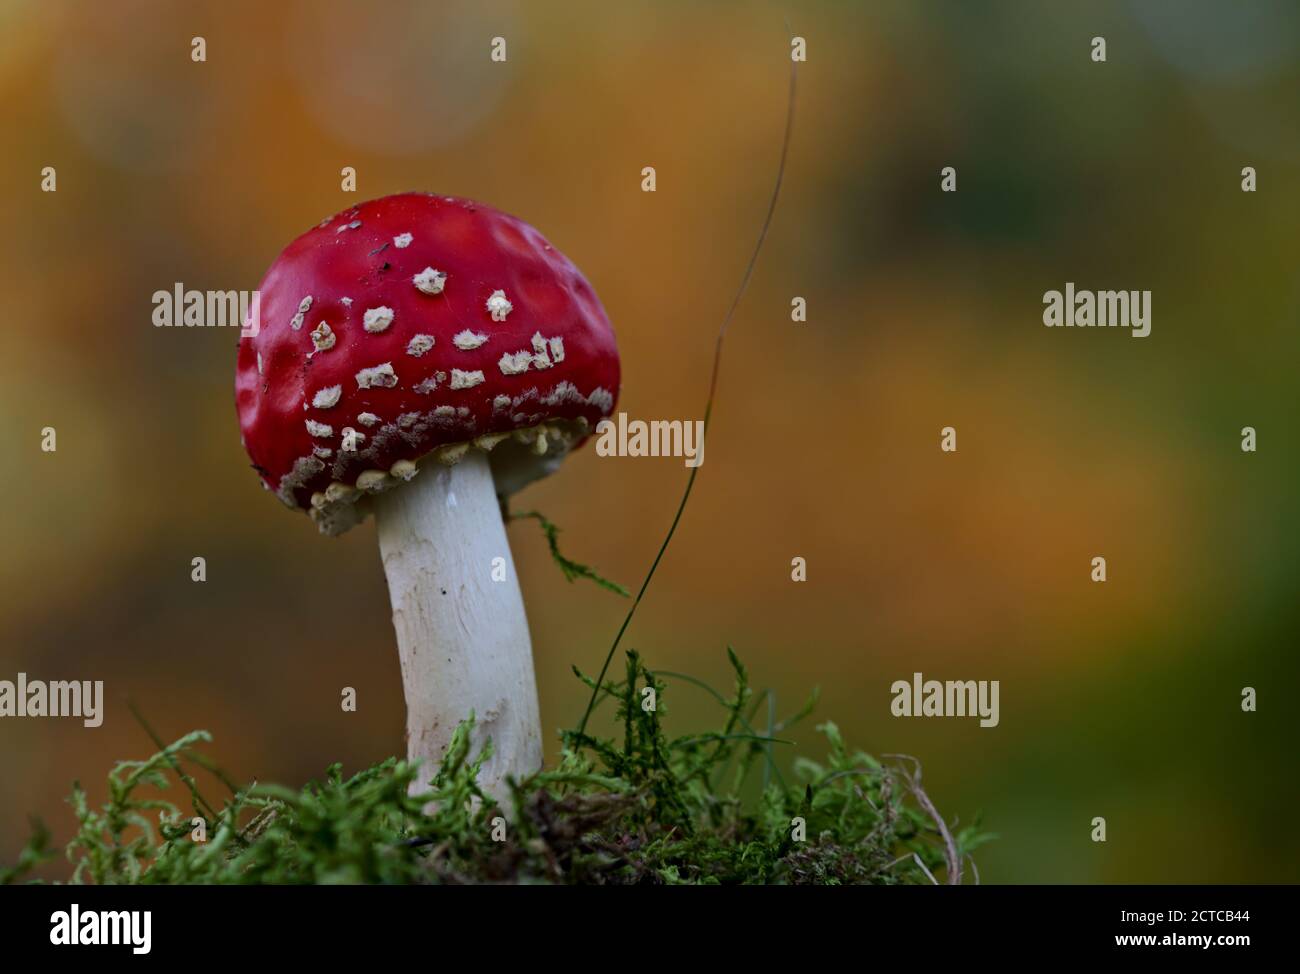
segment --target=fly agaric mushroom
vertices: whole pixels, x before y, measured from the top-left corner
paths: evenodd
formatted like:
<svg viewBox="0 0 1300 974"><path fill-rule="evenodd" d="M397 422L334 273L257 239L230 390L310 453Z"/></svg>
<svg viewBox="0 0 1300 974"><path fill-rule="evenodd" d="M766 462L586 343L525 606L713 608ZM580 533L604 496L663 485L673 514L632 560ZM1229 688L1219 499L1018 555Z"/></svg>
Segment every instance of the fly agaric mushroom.
<svg viewBox="0 0 1300 974"><path fill-rule="evenodd" d="M324 534L337 536L374 512L400 654L407 710L408 758L422 765L414 791L430 781L458 723L474 712L476 749L491 737L495 752L480 772L480 787L500 801L507 799L506 776L523 777L541 767L542 742L527 620L506 537L499 500L552 471L613 409L619 385L619 362L612 328L594 291L575 266L528 224L492 208L459 198L411 192L366 202L326 220L293 241L274 261L260 285L260 325L240 340L236 373L236 403L244 444L266 487L291 509L306 511Z"/></svg>

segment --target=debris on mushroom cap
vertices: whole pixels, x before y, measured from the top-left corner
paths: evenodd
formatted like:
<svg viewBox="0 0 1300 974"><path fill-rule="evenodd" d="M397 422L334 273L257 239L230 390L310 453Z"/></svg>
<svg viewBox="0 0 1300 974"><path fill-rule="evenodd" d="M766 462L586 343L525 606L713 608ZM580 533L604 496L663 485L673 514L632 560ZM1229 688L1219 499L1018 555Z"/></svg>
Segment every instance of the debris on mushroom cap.
<svg viewBox="0 0 1300 974"><path fill-rule="evenodd" d="M394 316L393 310L386 305L366 310L363 317L363 324L364 330L370 333L380 333L386 330L392 323Z"/></svg>
<svg viewBox="0 0 1300 974"><path fill-rule="evenodd" d="M494 321L504 321L513 309L513 305L507 298L503 290L495 290L486 301L486 308Z"/></svg>
<svg viewBox="0 0 1300 974"><path fill-rule="evenodd" d="M342 392L342 385L335 385L319 389L313 397L312 404L315 408L322 409L327 409L333 407L339 402Z"/></svg>
<svg viewBox="0 0 1300 974"><path fill-rule="evenodd" d="M336 342L336 338L330 326L326 322L322 322L310 333L315 351L325 351L333 348Z"/></svg>
<svg viewBox="0 0 1300 974"><path fill-rule="evenodd" d="M431 267L427 267L411 278L417 289L428 295L437 295L442 293L446 285L447 274Z"/></svg>
<svg viewBox="0 0 1300 974"><path fill-rule="evenodd" d="M471 350L477 348L486 342L488 338L487 334L477 333L470 330L466 329L453 336L453 343L458 348L464 350Z"/></svg>
<svg viewBox="0 0 1300 974"><path fill-rule="evenodd" d="M613 332L598 299L577 268L528 224L489 207L456 198L410 193L359 204L308 231L284 249L261 282L262 328L257 336L241 338L236 375L236 401L244 443L266 486L290 506L308 511L324 533L341 533L363 518L370 505L358 502L378 491L402 488L424 462L455 463L472 450L487 452L502 495L555 469L565 454L583 442L599 420L613 412L620 367ZM309 407L336 422L303 419Z"/></svg>
<svg viewBox="0 0 1300 974"><path fill-rule="evenodd" d="M390 362L377 366L362 368L354 375L358 388L362 389L373 388L394 388L398 383L398 379Z"/></svg>
<svg viewBox="0 0 1300 974"><path fill-rule="evenodd" d="M391 476L408 481L414 478L418 470L416 463L410 460L399 460L389 471Z"/></svg>
<svg viewBox="0 0 1300 974"><path fill-rule="evenodd" d="M498 363L499 370L505 375L518 375L527 371L533 360L533 354L527 351L503 354Z"/></svg>
<svg viewBox="0 0 1300 974"><path fill-rule="evenodd" d="M484 379L484 374L481 370L465 371L458 369L451 369L451 377L450 388L454 390L471 388L482 383Z"/></svg>
<svg viewBox="0 0 1300 974"><path fill-rule="evenodd" d="M412 337L408 343L406 348L407 354L415 357L419 357L434 347L435 341L433 336L425 334L417 334Z"/></svg>
<svg viewBox="0 0 1300 974"><path fill-rule="evenodd" d="M332 503L336 503L344 501L349 501L355 497L356 489L347 485L337 482L331 482L324 492L324 496L327 502Z"/></svg>

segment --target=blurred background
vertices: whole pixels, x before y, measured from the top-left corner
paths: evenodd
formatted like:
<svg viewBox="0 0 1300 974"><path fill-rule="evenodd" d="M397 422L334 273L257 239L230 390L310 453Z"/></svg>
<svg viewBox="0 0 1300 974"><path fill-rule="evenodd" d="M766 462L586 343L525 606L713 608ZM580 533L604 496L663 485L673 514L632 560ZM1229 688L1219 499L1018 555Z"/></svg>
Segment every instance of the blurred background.
<svg viewBox="0 0 1300 974"><path fill-rule="evenodd" d="M708 452L691 504L625 643L659 666L729 687L728 643L787 713L820 686L818 713L866 751L917 755L937 806L966 823L979 813L1000 838L977 858L984 882L1280 882L1300 877L1295 757L1300 513L1296 367L1300 350L1300 6L1281 2L921 3L284 2L73 4L0 0L0 291L6 303L0 393L4 509L0 564L0 679L104 679L107 717L97 730L73 720L0 720L0 861L13 862L36 813L66 842L74 821L63 799L76 778L101 802L110 763L153 751L125 704L133 701L165 738L208 728L212 754L235 778L300 784L336 760L352 771L404 748L401 682L373 521L332 541L262 491L240 446L232 399L236 331L152 327L153 291L250 289L292 237L355 201L413 188L474 197L527 219L583 268L617 329L625 377L619 407L637 418L701 417L715 333L753 244L778 162L789 62L785 24L808 41L785 193L753 283L730 333ZM602 459L589 447L517 501L558 521L566 553L635 588L669 525L687 472L679 459ZM509 529L529 611L547 734L576 723L586 698L569 667L598 668L627 603L557 572L533 523ZM1153 291L1152 335L1043 328L1041 295L1065 285ZM918 671L931 678L1000 680L1001 724L892 718L889 685ZM716 704L684 684L665 698L674 731L712 727ZM811 721L794 733L801 754L823 753ZM940 428L958 429L958 453L940 453ZM958 193L939 192L941 167L957 168ZM340 712L341 687L358 689L359 712ZM1108 558L1109 581L1090 582L1092 556ZM39 192L43 166L57 167L57 193ZM1242 687L1258 688L1259 712L1241 712ZM1241 167L1257 168L1259 192L1241 192ZM1089 841L1092 817L1108 819L1108 842ZM340 191L342 167L358 169L358 193ZM495 35L508 39L508 62L488 60ZM808 323L789 320L794 295L808 300ZM1107 38L1107 63L1090 61L1091 37ZM1258 429L1258 453L1240 451L1245 425ZM190 61L191 37L207 40L207 63ZM645 165L657 167L658 192L640 191ZM57 453L40 452L44 426L57 428ZM207 582L190 581L193 557L207 558ZM807 559L808 581L790 581L794 556Z"/></svg>

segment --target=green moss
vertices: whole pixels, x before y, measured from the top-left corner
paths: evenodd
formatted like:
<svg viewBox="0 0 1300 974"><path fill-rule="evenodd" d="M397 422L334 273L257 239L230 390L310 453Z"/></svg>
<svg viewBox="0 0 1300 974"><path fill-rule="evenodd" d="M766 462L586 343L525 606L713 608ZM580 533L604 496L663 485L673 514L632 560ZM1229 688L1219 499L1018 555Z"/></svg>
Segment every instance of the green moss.
<svg viewBox="0 0 1300 974"><path fill-rule="evenodd" d="M232 884L549 882L554 883L929 883L958 874L969 853L988 837L975 824L948 837L913 771L847 748L834 724L820 724L828 755L821 763L797 757L788 782L779 770L775 751L788 743L778 736L809 713L813 703L783 722L768 716L760 733L752 722L771 697L750 692L746 670L731 653L737 680L730 698L686 676L652 672L629 652L624 679L600 686L579 673L604 703L615 704L621 735L612 739L566 731L560 765L515 785L512 808L504 812L485 801L474 780L484 754L469 754L469 720L461 726L429 795L409 796L413 767L393 758L345 779L338 764L300 791L268 784L241 788L228 781L197 748L211 739L205 731L192 732L144 761L121 761L108 776L108 801L94 808L79 785L69 798L80 827L65 851L74 867L72 882L103 884L227 883ZM667 737L661 722L671 684L693 684L715 697L725 710L722 726L714 733ZM14 868L0 871L0 882L19 881L51 856L48 831L38 825ZM204 797L188 767L209 770L232 793L218 809ZM188 809L140 793L177 784L188 792ZM207 842L192 840L195 817L203 819Z"/></svg>

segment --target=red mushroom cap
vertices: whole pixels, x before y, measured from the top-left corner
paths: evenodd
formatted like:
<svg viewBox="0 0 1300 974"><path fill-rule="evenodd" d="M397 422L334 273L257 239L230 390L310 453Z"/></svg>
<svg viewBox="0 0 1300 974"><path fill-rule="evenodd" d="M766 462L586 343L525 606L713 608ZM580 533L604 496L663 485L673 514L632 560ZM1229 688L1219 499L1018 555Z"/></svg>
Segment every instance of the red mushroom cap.
<svg viewBox="0 0 1300 974"><path fill-rule="evenodd" d="M452 464L473 448L490 452L498 493L504 495L553 470L615 406L620 374L615 337L602 305L583 275L533 227L508 214L469 200L411 192L362 203L325 221L296 239L275 259L260 285L260 322L239 343L236 374L236 404L245 447L264 483L290 508L309 510L324 533L341 533L365 515L357 500L411 478L427 457Z"/></svg>

